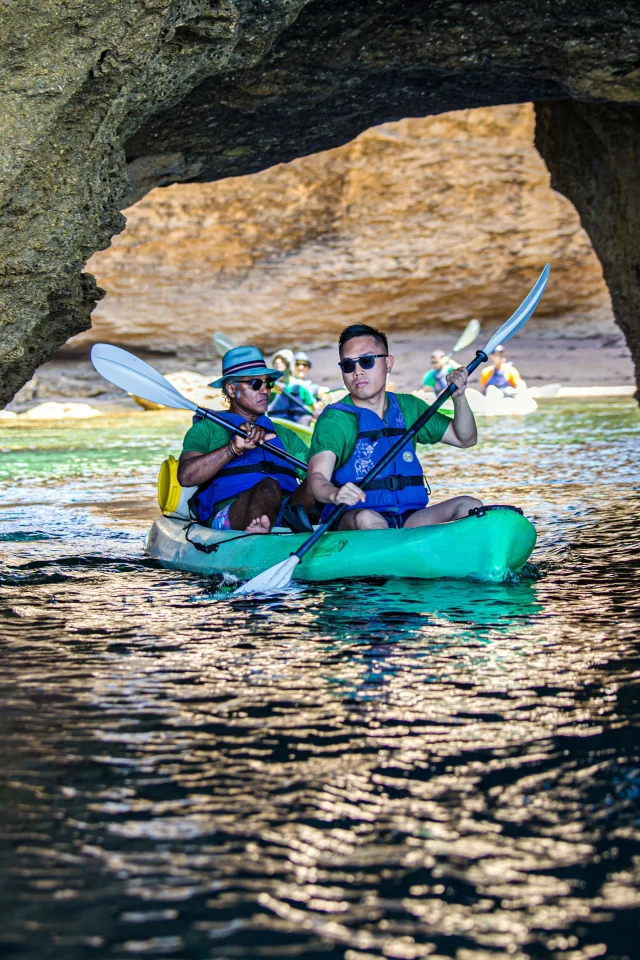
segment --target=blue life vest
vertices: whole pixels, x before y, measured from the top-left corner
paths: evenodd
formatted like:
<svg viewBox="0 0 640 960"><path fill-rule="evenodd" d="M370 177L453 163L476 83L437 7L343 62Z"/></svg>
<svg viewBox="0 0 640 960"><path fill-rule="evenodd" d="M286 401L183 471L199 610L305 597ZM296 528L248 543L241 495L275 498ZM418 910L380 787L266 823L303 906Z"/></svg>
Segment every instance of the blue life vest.
<svg viewBox="0 0 640 960"><path fill-rule="evenodd" d="M224 467L210 480L201 486L190 500L189 504L199 523L206 525L218 511L220 502L236 497L252 487L268 476L277 480L283 492L291 493L299 486L295 469L258 446L253 450L247 451ZM219 416L239 427L247 418L228 412L220 412ZM276 432L273 423L265 416L259 416L255 422L269 432ZM282 450L286 450L278 435L269 442Z"/></svg>
<svg viewBox="0 0 640 960"><path fill-rule="evenodd" d="M320 416L331 410L338 410L356 416L358 420L358 432L355 446L348 460L333 473L332 482L340 487L349 481L358 484L407 429L403 415L395 394L387 393L389 404L385 422L374 412L365 408L338 403L327 406ZM425 478L412 441L408 441L396 456L366 488L366 501L349 507L348 510L368 508L392 514L399 514L425 507L429 501ZM323 511L323 520L335 508L335 504L327 504Z"/></svg>
<svg viewBox="0 0 640 960"><path fill-rule="evenodd" d="M448 386L446 379L448 372L444 368L436 372L434 387L434 393L439 394L445 390Z"/></svg>
<svg viewBox="0 0 640 960"><path fill-rule="evenodd" d="M503 390L506 388L512 387L512 385L503 372L494 367L492 374L490 378L485 385L484 390L485 394L488 387L491 386L497 387L498 389Z"/></svg>

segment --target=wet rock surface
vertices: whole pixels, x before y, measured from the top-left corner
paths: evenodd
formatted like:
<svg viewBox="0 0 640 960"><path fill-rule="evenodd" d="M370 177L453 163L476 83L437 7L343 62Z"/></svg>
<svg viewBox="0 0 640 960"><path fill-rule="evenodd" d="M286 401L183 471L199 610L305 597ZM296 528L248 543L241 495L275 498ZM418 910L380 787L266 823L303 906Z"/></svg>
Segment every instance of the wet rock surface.
<svg viewBox="0 0 640 960"><path fill-rule="evenodd" d="M80 274L87 259L124 226L120 211L154 185L240 176L292 158L345 143L367 127L405 116L424 116L454 109L530 100L569 99L632 104L640 102L640 11L635 0L619 0L604 8L594 1L550 0L537 4L403 0L398 2L273 0L268 4L227 0L214 7L202 0L131 0L75 2L22 0L5 8L0 53L3 100L0 137L11 148L0 172L2 287L0 347L0 402L6 401L67 338L88 328L90 311L102 294L90 274ZM614 170L620 161L615 149L611 154ZM633 280L626 274L620 278L625 287Z"/></svg>

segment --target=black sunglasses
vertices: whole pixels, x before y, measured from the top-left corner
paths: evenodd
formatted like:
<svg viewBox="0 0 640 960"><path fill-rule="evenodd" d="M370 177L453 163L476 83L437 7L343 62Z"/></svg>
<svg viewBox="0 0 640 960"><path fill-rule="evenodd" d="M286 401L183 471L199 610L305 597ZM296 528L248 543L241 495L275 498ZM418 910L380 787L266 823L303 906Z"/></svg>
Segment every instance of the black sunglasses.
<svg viewBox="0 0 640 960"><path fill-rule="evenodd" d="M244 384L250 386L253 391L259 391L265 384L269 390L272 388L276 381L277 380L267 377L263 378L254 378L250 380L242 380L234 381L238 384Z"/></svg>
<svg viewBox="0 0 640 960"><path fill-rule="evenodd" d="M338 365L345 374L350 374L354 372L357 363L363 370L369 370L374 367L376 359L388 356L387 354L380 354L376 355L366 354L354 359L347 359L339 361Z"/></svg>

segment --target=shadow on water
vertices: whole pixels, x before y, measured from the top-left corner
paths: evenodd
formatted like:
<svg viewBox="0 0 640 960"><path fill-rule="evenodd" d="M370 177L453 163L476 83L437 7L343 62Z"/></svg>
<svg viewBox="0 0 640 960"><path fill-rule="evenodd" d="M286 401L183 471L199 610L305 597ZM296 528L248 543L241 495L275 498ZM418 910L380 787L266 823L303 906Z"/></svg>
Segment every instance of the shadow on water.
<svg viewBox="0 0 640 960"><path fill-rule="evenodd" d="M162 433L152 418L111 433L108 471L97 437L60 485L49 484L34 442L21 489L8 488L0 548L0 796L2 803L0 858L3 957L79 960L90 957L279 958L545 958L634 958L640 907L640 693L637 450L640 420L634 407L549 410L519 423L486 425L479 450L460 454L465 483L487 486L487 500L504 500L510 479L494 466L512 458L511 495L539 525L538 578L503 584L376 580L294 587L273 599L228 598L217 582L163 570L140 555L144 522L109 512L113 499L149 497ZM436 487L452 474L448 452L428 467ZM128 450L138 451L135 483L123 473ZM606 441L608 461L597 460Z"/></svg>

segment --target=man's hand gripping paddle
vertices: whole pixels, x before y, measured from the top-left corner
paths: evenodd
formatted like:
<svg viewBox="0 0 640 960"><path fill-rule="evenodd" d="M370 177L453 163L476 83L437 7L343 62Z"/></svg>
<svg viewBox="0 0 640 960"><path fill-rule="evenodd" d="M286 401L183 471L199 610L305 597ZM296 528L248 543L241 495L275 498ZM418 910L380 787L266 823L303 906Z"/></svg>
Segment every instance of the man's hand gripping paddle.
<svg viewBox="0 0 640 960"><path fill-rule="evenodd" d="M326 522L319 526L300 548L287 559L259 574L235 590L233 594L267 593L283 589L290 582L295 568L305 554L309 551L325 532L338 522L347 509L347 505L340 505L331 515ZM538 280L526 298L510 318L495 333L483 350L478 350L475 358L465 367L469 373L473 372L482 362L486 362L490 353L500 344L506 342L518 332L532 315L546 287L550 269L547 263ZM388 465L411 438L417 435L423 426L457 389L455 384L450 384L437 398L422 415L390 449L358 484L363 490Z"/></svg>
<svg viewBox="0 0 640 960"><path fill-rule="evenodd" d="M146 399L172 408L190 410L203 418L210 420L235 435L247 437L246 431L232 424L212 411L201 407L185 397L164 377L147 363L129 352L118 347L107 344L99 343L94 345L91 351L91 360L98 373L110 382L124 390ZM308 465L265 440L261 447L298 469L306 470Z"/></svg>

